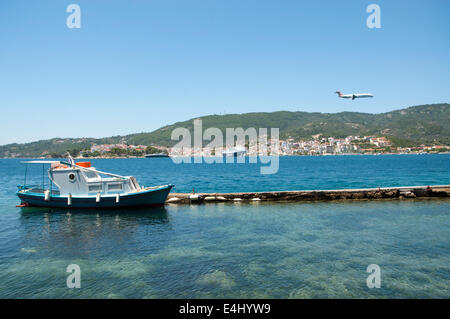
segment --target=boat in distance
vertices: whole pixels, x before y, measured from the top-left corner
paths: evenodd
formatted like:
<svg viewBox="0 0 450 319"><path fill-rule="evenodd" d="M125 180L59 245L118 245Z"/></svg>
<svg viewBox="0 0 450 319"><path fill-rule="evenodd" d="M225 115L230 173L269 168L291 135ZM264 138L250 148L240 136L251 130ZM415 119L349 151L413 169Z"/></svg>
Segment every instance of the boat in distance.
<svg viewBox="0 0 450 319"><path fill-rule="evenodd" d="M246 152L246 149L243 147L238 146L226 150L222 152L222 156L227 157L236 157L245 156Z"/></svg>
<svg viewBox="0 0 450 319"><path fill-rule="evenodd" d="M156 158L165 157L169 157L169 155L165 153L156 153L154 154L149 154L145 155L145 158Z"/></svg>
<svg viewBox="0 0 450 319"><path fill-rule="evenodd" d="M151 187L141 187L133 176L122 176L100 171L92 167L90 162L81 162L75 163L71 157L68 161L48 161L42 160L23 162L29 164L50 164L48 171L49 184L47 188L44 187L44 181L41 186L35 185L26 185L26 174L24 185L19 185L17 194L21 201L20 207L32 206L43 207L68 208L120 208L142 206L163 206L169 193L173 187L171 184ZM53 190L53 185L57 186L58 190Z"/></svg>

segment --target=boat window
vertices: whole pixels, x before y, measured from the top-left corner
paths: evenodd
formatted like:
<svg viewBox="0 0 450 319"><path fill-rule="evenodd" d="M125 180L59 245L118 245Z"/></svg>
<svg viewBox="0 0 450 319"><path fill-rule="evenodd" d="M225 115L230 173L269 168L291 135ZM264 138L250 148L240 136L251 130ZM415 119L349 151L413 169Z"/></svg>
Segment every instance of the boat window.
<svg viewBox="0 0 450 319"><path fill-rule="evenodd" d="M89 192L97 191L101 191L102 189L102 185L89 185Z"/></svg>
<svg viewBox="0 0 450 319"><path fill-rule="evenodd" d="M108 186L108 190L122 190L123 185L121 184L109 184Z"/></svg>
<svg viewBox="0 0 450 319"><path fill-rule="evenodd" d="M85 176L89 179L93 179L98 177L97 173L96 172L88 171L84 171Z"/></svg>

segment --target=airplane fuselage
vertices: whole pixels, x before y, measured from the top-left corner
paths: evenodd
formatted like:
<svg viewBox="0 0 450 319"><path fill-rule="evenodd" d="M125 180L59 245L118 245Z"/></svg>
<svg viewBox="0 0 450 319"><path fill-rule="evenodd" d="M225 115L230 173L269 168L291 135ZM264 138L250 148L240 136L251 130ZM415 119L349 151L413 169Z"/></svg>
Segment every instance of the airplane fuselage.
<svg viewBox="0 0 450 319"><path fill-rule="evenodd" d="M358 98L362 98L373 97L373 95L369 93L365 93L351 94L343 94L338 91L336 92L340 98L349 99L355 100L353 99Z"/></svg>

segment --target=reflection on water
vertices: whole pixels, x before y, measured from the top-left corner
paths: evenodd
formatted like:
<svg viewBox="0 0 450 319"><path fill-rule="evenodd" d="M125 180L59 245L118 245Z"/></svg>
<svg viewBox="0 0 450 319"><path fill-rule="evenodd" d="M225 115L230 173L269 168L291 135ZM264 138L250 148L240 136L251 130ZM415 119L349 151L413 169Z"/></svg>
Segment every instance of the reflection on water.
<svg viewBox="0 0 450 319"><path fill-rule="evenodd" d="M101 211L23 208L6 224L0 222L0 297L51 298L202 298L206 297L223 298L296 298L339 297L360 298L383 297L450 297L450 221L448 215L450 204L448 200L417 200L413 201L285 203L270 204L262 203L224 203L201 205L171 205L158 209L109 210ZM68 289L65 284L67 264L77 263L81 268L82 289ZM374 290L366 287L367 266L373 263L380 265L382 272L382 288Z"/></svg>
<svg viewBox="0 0 450 319"><path fill-rule="evenodd" d="M20 223L20 230L23 241L30 243L41 242L40 253L48 255L70 254L71 257L84 257L89 250L102 247L102 255L118 247L114 245L110 246L109 243L119 240L130 245L135 241L140 240L139 236L143 236L143 230L147 231L151 230L160 233L170 230L169 217L166 208L159 208L115 209L100 211L96 210L76 209L21 208Z"/></svg>
<svg viewBox="0 0 450 319"><path fill-rule="evenodd" d="M102 222L113 218L116 225L125 228L135 225L148 225L169 223L168 213L165 207L151 208L118 209L103 210L87 209L57 209L28 207L26 208L21 208L20 220L22 225L26 227L29 226L35 227L41 220L47 227L52 223L63 223L69 227L77 227L77 220L80 224L89 225L91 220L96 227L101 226Z"/></svg>

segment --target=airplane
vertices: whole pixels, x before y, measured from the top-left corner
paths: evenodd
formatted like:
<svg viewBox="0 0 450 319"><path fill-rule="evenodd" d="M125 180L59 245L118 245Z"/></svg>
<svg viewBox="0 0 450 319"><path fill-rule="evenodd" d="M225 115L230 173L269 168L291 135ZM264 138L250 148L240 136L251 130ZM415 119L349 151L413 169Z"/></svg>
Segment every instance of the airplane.
<svg viewBox="0 0 450 319"><path fill-rule="evenodd" d="M356 98L360 98L373 97L373 95L369 93L365 93L351 94L343 94L339 91L334 92L337 93L340 98L344 98L347 99L351 98L353 101Z"/></svg>

